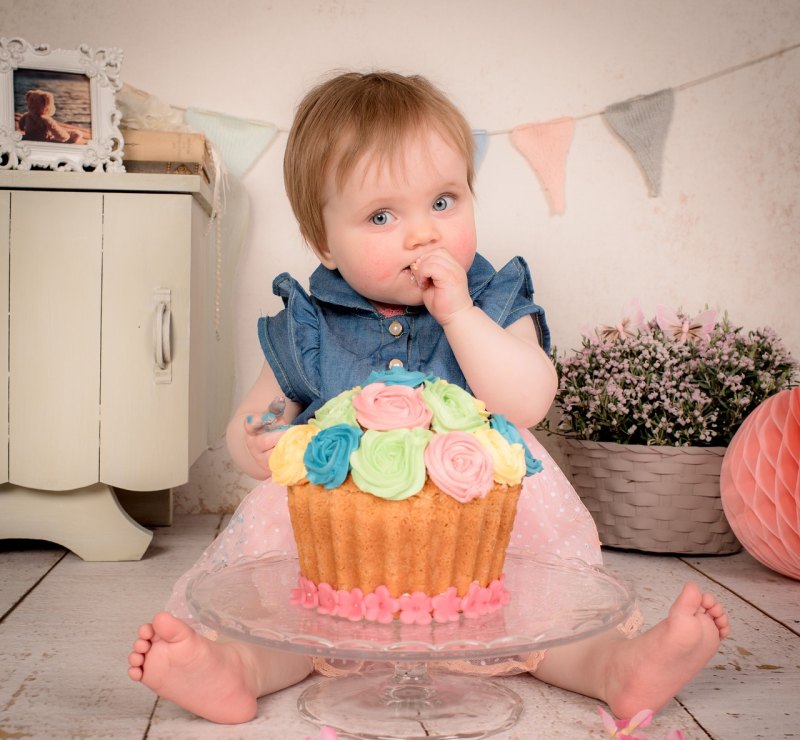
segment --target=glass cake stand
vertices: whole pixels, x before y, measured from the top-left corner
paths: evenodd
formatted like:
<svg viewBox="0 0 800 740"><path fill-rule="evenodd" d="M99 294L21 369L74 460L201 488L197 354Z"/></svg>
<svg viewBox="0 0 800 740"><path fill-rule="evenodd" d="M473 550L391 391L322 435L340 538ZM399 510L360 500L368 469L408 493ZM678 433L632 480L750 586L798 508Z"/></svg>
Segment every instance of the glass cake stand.
<svg viewBox="0 0 800 740"><path fill-rule="evenodd" d="M315 724L331 726L339 733L369 740L484 738L513 726L523 711L520 697L499 682L477 675L452 672L456 661L476 661L479 667L508 658L573 642L605 631L628 619L635 605L632 589L604 569L576 560L542 559L510 549L505 562L505 579L512 603L487 616L443 624L405 625L397 621L387 625L329 617L290 603L290 590L297 586L298 564L296 557L274 552L256 560L244 560L197 576L188 586L187 597L199 621L219 634L279 650L343 661L369 661L358 673L321 679L305 690L297 702L301 715Z"/></svg>

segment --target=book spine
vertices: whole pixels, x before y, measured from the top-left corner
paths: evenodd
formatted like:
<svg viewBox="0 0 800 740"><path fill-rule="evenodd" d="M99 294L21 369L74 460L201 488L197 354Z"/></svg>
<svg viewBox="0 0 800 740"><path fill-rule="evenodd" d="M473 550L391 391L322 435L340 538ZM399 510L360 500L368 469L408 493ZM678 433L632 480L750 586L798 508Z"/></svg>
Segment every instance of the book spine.
<svg viewBox="0 0 800 740"><path fill-rule="evenodd" d="M201 134L176 132L147 131L131 129L122 129L124 160L133 161L150 161L203 162L206 156L206 146L205 137Z"/></svg>
<svg viewBox="0 0 800 740"><path fill-rule="evenodd" d="M210 170L203 164L197 162L147 161L132 161L126 160L125 165L126 171L130 173L176 174L183 175L201 175L208 184L212 179Z"/></svg>

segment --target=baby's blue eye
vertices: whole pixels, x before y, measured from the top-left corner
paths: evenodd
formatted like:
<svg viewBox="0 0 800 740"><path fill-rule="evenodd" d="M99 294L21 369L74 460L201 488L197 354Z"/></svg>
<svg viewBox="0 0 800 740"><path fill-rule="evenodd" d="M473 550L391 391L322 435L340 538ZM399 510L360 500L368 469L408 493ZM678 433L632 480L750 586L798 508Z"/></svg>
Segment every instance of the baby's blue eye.
<svg viewBox="0 0 800 740"><path fill-rule="evenodd" d="M392 221L394 217L387 211L379 211L372 215L369 220L373 224L379 226L383 226L388 224Z"/></svg>
<svg viewBox="0 0 800 740"><path fill-rule="evenodd" d="M448 195L442 195L437 198L433 203L433 211L444 211L449 209L453 207L455 203L455 197Z"/></svg>

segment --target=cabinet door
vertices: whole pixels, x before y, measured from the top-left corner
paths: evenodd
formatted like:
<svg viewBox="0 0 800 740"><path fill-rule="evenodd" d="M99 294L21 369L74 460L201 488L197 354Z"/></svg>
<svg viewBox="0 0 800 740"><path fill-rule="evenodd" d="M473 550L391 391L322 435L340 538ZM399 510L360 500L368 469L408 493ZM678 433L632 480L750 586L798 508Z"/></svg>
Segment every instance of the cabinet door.
<svg viewBox="0 0 800 740"><path fill-rule="evenodd" d="M8 482L8 328L8 318L9 296L8 292L9 278L9 233L10 193L6 191L0 191L0 483Z"/></svg>
<svg viewBox="0 0 800 740"><path fill-rule="evenodd" d="M11 191L9 357L9 480L19 485L50 490L68 490L97 482L99 462L98 436L99 410L102 195L88 192Z"/></svg>
<svg viewBox="0 0 800 740"><path fill-rule="evenodd" d="M188 478L189 331L191 271L191 196L181 194L115 193L104 195L104 219L100 460L100 481L129 490L157 490L183 484Z"/></svg>

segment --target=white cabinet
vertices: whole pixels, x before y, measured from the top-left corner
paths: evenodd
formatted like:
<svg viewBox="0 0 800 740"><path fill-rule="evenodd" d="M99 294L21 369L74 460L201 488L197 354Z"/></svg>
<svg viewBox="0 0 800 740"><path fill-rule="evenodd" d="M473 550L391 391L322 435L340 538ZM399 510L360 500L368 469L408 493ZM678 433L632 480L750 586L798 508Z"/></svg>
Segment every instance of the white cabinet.
<svg viewBox="0 0 800 740"><path fill-rule="evenodd" d="M32 538L58 541L86 559L116 560L141 558L153 534L131 520L119 506L113 488L135 491L165 490L186 482L190 468L216 430L207 429L206 412L210 376L209 328L213 325L213 248L208 227L208 203L201 178L150 175L41 172L0 172L0 303L8 317L0 325L0 538Z"/></svg>

